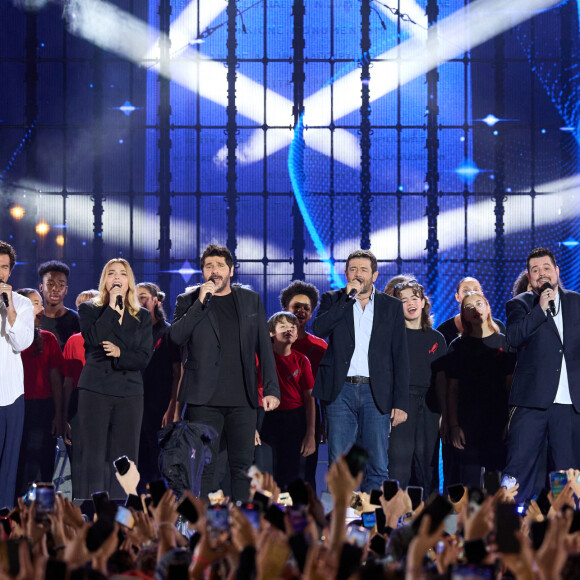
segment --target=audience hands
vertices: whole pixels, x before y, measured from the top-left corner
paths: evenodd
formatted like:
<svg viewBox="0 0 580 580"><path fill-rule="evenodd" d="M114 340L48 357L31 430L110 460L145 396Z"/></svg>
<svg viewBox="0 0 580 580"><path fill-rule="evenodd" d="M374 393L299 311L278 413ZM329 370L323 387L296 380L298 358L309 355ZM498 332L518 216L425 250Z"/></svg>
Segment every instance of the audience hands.
<svg viewBox="0 0 580 580"><path fill-rule="evenodd" d="M386 520L386 526L390 527L394 529L397 527L399 519L412 510L412 502L406 491L405 492L400 487L396 494L390 500L386 500L382 494L380 497L380 501Z"/></svg>
<svg viewBox="0 0 580 580"><path fill-rule="evenodd" d="M574 493L571 482L569 480L564 488L555 500L551 491L548 494L548 498L551 504L551 507L548 513L548 517L552 517L561 512L565 505L566 505L575 510Z"/></svg>
<svg viewBox="0 0 580 580"><path fill-rule="evenodd" d="M409 545L407 556L406 580L411 580L424 577L423 560L428 550L434 547L443 536L444 526L442 522L434 532L430 533L431 517L426 513L422 519L417 533Z"/></svg>
<svg viewBox="0 0 580 580"><path fill-rule="evenodd" d="M328 489L334 498L335 506L338 504L348 506L352 493L360 484L362 480L362 471L355 477L352 476L345 459L341 454L338 459L331 465L327 473L326 478Z"/></svg>
<svg viewBox="0 0 580 580"><path fill-rule="evenodd" d="M127 495L137 495L137 487L139 483L140 479L140 474L134 461L130 460L129 461L130 466L128 471L123 475L116 471L115 474L117 480Z"/></svg>

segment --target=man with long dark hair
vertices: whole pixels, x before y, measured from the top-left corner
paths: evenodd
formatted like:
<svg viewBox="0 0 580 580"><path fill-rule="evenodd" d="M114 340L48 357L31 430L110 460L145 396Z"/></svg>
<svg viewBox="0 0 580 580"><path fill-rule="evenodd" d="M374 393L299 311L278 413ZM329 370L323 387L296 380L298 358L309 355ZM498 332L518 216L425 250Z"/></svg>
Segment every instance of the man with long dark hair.
<svg viewBox="0 0 580 580"><path fill-rule="evenodd" d="M186 405L184 417L187 421L204 424L214 428L219 435L212 443L212 462L204 469L201 488L202 497L215 490L214 474L221 433L225 434L232 484L233 500L249 500L249 480L246 474L253 461L258 397L256 354L259 360L263 384L263 407L266 412L274 409L280 404L280 393L270 338L263 306L258 294L246 288L230 284L234 271L233 257L226 247L210 244L201 255L201 266L204 282L193 290L178 296L170 337L177 345L186 347L186 358L178 400Z"/></svg>

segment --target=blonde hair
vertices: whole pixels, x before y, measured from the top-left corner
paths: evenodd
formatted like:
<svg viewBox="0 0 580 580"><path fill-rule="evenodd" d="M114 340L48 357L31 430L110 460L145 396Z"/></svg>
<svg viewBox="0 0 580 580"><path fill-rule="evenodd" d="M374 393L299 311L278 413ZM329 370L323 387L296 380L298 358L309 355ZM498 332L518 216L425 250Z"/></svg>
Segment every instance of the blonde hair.
<svg viewBox="0 0 580 580"><path fill-rule="evenodd" d="M500 330L496 323L492 320L491 308L487 299L481 292L472 291L467 293L463 299L461 305L461 322L463 329L463 335L469 336L472 331L472 327L471 323L466 320L465 313L465 304L467 299L473 296L477 296L483 299L487 305L488 309L488 313L487 320L488 328L494 333L499 333Z"/></svg>
<svg viewBox="0 0 580 580"><path fill-rule="evenodd" d="M85 302L90 301L99 296L99 291L94 289L86 290L79 293L75 301L75 305L78 311L80 304Z"/></svg>
<svg viewBox="0 0 580 580"><path fill-rule="evenodd" d="M114 264L120 264L126 269L128 277L128 290L124 299L124 306L129 312L131 316L138 319L138 314L140 310L140 305L137 299L135 279L132 269L128 261L122 258L110 259L104 267L102 271L98 289L100 295L92 301L97 306L101 306L108 305L110 297L109 292L106 288L106 280L108 269Z"/></svg>

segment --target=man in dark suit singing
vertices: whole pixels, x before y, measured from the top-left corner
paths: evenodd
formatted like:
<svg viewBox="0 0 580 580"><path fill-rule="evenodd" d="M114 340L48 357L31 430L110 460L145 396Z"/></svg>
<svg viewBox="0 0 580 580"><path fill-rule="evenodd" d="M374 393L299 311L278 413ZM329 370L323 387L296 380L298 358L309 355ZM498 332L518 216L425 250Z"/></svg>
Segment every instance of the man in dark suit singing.
<svg viewBox="0 0 580 580"><path fill-rule="evenodd" d="M234 269L232 254L225 246L208 245L201 258L202 275L205 282L191 292L178 296L170 336L175 343L181 346L186 345L187 356L184 366L184 373L178 399L186 405L184 420L212 426L220 436L212 444L212 461L203 471L201 491L202 497L215 490L214 474L221 433L225 435L232 483L232 500L248 501L250 480L245 474L253 462L258 396L256 354L260 362L263 385L263 406L266 412L275 409L279 404L280 393L272 348L262 301L257 293L237 285L230 284Z"/></svg>
<svg viewBox="0 0 580 580"><path fill-rule="evenodd" d="M379 489L388 475L388 437L390 430L406 420L409 397L409 363L403 311L400 301L375 289L374 284L378 275L377 260L369 250L359 250L350 254L346 263L347 288L324 293L313 326L314 333L322 338L328 337L328 348L321 361L312 395L327 404L328 444L329 464L333 462L358 439L370 454L361 486L361 490Z"/></svg>
<svg viewBox="0 0 580 580"><path fill-rule="evenodd" d="M517 349L517 362L510 395L510 413L508 437L508 459L504 474L516 478L519 483L518 501L532 498L540 454L547 439L556 471L579 466L575 453L574 437L580 430L580 294L562 289L559 285L559 270L552 252L545 248L536 248L527 257L527 269L531 290L518 295L507 303L507 337L509 344Z"/></svg>

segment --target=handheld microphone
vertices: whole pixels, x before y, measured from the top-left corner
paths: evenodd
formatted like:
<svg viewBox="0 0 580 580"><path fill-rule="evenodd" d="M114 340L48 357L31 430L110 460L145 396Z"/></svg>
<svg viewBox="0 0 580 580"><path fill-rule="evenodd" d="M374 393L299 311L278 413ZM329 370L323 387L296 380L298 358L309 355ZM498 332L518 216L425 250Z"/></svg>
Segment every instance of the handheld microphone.
<svg viewBox="0 0 580 580"><path fill-rule="evenodd" d="M555 300L550 300L548 304L548 307L550 312L553 318L556 314ZM542 293L547 290L552 288L549 282L545 282L540 289L540 293Z"/></svg>
<svg viewBox="0 0 580 580"><path fill-rule="evenodd" d="M205 294L205 295L203 303L203 306L206 307L208 306L210 302L213 295L213 293L209 291ZM215 288L215 283L213 279L209 278L211 279L207 281L211 281L214 285Z"/></svg>
<svg viewBox="0 0 580 580"><path fill-rule="evenodd" d="M359 292L360 291L354 288L350 290L348 294L348 299L354 300L356 296ZM358 279L355 278L354 280L355 280L361 284L362 286L362 281Z"/></svg>
<svg viewBox="0 0 580 580"><path fill-rule="evenodd" d="M123 303L123 299L121 295L117 295L116 298L116 307L120 309L121 310L123 310L124 305ZM111 287L113 288L118 287L116 288L121 288L121 285L117 283L116 283Z"/></svg>
<svg viewBox="0 0 580 580"><path fill-rule="evenodd" d="M4 304L7 309L9 306L9 301L7 293L3 292L2 291L1 297ZM0 283L4 283L4 281L0 279Z"/></svg>

